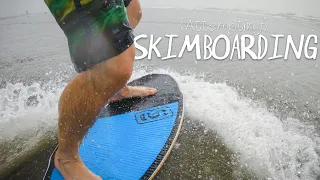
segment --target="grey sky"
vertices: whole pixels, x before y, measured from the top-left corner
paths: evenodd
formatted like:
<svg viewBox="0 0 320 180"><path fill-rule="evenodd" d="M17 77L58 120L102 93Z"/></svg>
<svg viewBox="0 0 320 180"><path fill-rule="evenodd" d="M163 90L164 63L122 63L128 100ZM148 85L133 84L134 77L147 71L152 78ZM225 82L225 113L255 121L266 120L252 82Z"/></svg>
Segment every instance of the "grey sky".
<svg viewBox="0 0 320 180"><path fill-rule="evenodd" d="M143 7L172 7L195 8L212 8L235 9L242 9L261 10L266 12L275 14L280 13L291 13L295 14L299 16L311 16L320 17L320 11L318 10L320 6L320 0L199 0L195 1L187 0L140 0ZM27 9L31 13L42 12L49 11L44 3L44 0L0 0L1 4L0 9L0 17L17 15L25 13Z"/></svg>

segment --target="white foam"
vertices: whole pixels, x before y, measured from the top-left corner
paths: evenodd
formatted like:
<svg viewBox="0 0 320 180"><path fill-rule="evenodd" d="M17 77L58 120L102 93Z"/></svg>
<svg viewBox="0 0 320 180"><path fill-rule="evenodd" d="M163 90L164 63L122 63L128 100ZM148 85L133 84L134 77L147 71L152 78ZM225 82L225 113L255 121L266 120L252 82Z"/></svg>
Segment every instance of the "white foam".
<svg viewBox="0 0 320 180"><path fill-rule="evenodd" d="M206 127L215 131L229 148L239 155L240 161L242 165L247 167L262 177L268 177L272 179L316 179L320 174L319 156L320 150L320 140L312 125L306 125L297 119L289 118L285 120L281 120L267 110L263 105L242 97L231 87L224 83L210 83L189 75L182 75L172 71L162 69L153 71L151 73L163 73L172 75L178 82L185 98L185 108L187 116L193 120L202 121ZM29 86L25 86L21 84L8 84L5 89L0 89L0 136L6 140L28 132L37 132L34 136L39 137L55 126L57 122L57 106L59 97L63 89L63 84L48 84L46 85L55 88L43 88L39 84L35 83ZM134 72L132 79L146 75L145 71L142 70ZM30 96L37 96L33 101L37 100L36 106L30 106Z"/></svg>
<svg viewBox="0 0 320 180"><path fill-rule="evenodd" d="M190 119L203 121L207 128L211 129L218 133L223 139L226 145L238 154L242 165L247 167L262 177L268 177L272 179L316 179L320 174L320 160L319 156L320 146L320 141L319 137L315 132L314 127L310 125L305 125L297 119L289 118L282 121L266 109L263 105L244 98L239 96L235 89L225 84L217 83L213 84L191 76L183 76L179 74L165 70L159 70L154 72L169 74L176 78L185 97L185 109ZM146 73L142 71L136 73L135 78Z"/></svg>
<svg viewBox="0 0 320 180"><path fill-rule="evenodd" d="M25 132L35 132L42 127L51 127L56 124L57 116L57 104L62 88L55 91L45 90L43 86L42 88L39 83L34 83L28 86L24 86L22 83L12 84L9 83L4 89L0 89L0 128L0 139L6 140L14 138L18 135Z"/></svg>

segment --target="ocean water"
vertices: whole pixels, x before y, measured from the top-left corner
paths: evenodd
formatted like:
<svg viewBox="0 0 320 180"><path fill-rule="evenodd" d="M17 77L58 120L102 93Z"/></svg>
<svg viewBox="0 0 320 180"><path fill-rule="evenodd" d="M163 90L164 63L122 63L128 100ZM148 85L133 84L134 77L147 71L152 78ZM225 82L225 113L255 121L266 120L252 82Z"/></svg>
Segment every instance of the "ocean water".
<svg viewBox="0 0 320 180"><path fill-rule="evenodd" d="M215 0L209 0L187 1L179 0L171 1L167 0L161 1L152 1L142 0L141 3L144 7L163 7L176 8L199 9L208 9L212 8L223 9L235 10L248 11L253 11L261 13L282 14L288 14L305 17L310 16L319 18L320 14L317 8L320 4L320 2L316 0L307 0L303 1L299 0L292 0L294 1L286 0L279 1L273 0L269 1L263 0L242 0L238 1L230 0L219 1Z"/></svg>
<svg viewBox="0 0 320 180"><path fill-rule="evenodd" d="M307 17L307 16L318 17L319 19L320 15L318 9L320 2L316 0L284 0L280 1L272 0L267 1L265 0L226 0L222 1L212 0L185 1L181 0L176 0L172 1L168 0L156 1L145 0L141 0L141 5L146 8L158 7L167 8L176 8L199 9L208 9L212 8L225 9L239 10L244 11L253 11L276 14L288 14ZM49 12L45 4L41 1L35 0L31 0L27 2L22 0L12 0L9 2L3 2L0 8L0 17L13 16L24 14L28 11L30 13Z"/></svg>
<svg viewBox="0 0 320 180"><path fill-rule="evenodd" d="M164 73L172 75L177 81L185 97L186 120L182 134L173 152L157 178L164 179L320 179L320 138L319 134L320 98L320 67L319 58L310 61L304 57L300 60L296 60L291 50L288 60L279 59L274 61L232 60L225 61L207 60L196 60L195 51L184 53L183 57L164 60L152 53L151 59L137 60L132 79L151 73ZM30 152L42 148L42 142L53 141L56 131L58 101L63 88L75 73L71 64L65 37L54 21L50 14L41 13L0 20L1 45L0 43L0 174L21 163ZM148 48L151 35L164 38L169 34L178 34L180 38L173 42L172 53L178 54L186 35L192 36L199 34L201 38L206 34L215 37L222 33L228 33L225 29L209 32L191 30L185 31L180 30L186 24L181 22L182 18L192 21L205 18L209 22L231 22L240 19L252 22L263 22L267 18L268 28L263 33L269 40L271 34L279 34L292 35L297 41L301 34L313 34L320 35L320 24L309 16L317 17L315 8L318 2L290 3L291 8L284 8L287 3L278 4L279 9L274 9L270 1L266 6L261 2L241 2L228 6L229 1L217 2L217 6L211 7L214 3L210 0L211 8L220 8L207 10L209 1L193 3L180 1L168 2L155 2L141 1L144 6L144 18L134 34L146 34L148 38L138 42ZM166 55L168 48L166 40L162 40L158 45L160 53ZM280 42L279 51L283 54L285 50L285 42ZM216 52L225 52L225 46L221 43ZM271 40L268 55L272 54L273 44ZM232 32L229 37L244 33ZM262 15L253 11L263 9ZM230 9L243 9L240 11L230 11ZM305 18L295 19L296 15ZM171 7L169 8L153 8L155 7ZM247 34L255 34L251 30ZM318 44L312 45L319 48Z"/></svg>

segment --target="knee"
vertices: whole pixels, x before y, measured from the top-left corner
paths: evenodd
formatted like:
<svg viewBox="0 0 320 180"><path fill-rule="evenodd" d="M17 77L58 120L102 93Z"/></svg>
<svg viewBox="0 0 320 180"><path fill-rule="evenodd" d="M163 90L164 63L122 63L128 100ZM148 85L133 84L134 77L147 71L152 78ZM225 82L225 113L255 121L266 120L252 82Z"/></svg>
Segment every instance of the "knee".
<svg viewBox="0 0 320 180"><path fill-rule="evenodd" d="M94 67L92 72L96 75L94 79L96 79L98 83L103 82L104 79L112 79L113 84L125 84L130 78L133 72L133 66L135 55L135 48L133 43L130 47L120 54L119 55L112 58L99 65Z"/></svg>
<svg viewBox="0 0 320 180"><path fill-rule="evenodd" d="M139 0L132 0L128 7L127 8L127 12L128 18L130 22L132 28L134 29L140 21L142 18L142 12Z"/></svg>

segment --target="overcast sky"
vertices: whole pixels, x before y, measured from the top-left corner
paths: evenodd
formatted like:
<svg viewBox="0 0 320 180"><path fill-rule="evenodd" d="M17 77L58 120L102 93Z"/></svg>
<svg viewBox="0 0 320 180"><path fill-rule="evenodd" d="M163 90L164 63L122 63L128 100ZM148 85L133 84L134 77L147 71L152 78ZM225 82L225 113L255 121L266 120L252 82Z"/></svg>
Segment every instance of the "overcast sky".
<svg viewBox="0 0 320 180"><path fill-rule="evenodd" d="M320 17L320 0L196 0L198 1L190 0L140 0L143 7L174 7L195 8L193 7L202 8L209 8L207 7L215 8L234 9L232 8L243 9L256 9L262 10L266 12L273 13L292 13L301 16L311 16ZM48 12L48 9L45 4L43 0L0 0L0 17L8 16L12 16L21 14L25 14L27 10L31 13L42 12Z"/></svg>

